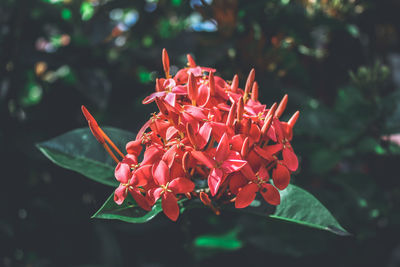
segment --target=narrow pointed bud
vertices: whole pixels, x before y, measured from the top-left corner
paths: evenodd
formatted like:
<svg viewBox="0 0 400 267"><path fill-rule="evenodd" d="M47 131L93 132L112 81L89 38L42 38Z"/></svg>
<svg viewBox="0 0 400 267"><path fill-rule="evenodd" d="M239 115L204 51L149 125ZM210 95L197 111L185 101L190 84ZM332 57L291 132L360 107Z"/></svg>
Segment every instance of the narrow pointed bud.
<svg viewBox="0 0 400 267"><path fill-rule="evenodd" d="M211 206L211 201L208 195L209 194L207 194L204 192L200 192L199 197L203 204L207 206Z"/></svg>
<svg viewBox="0 0 400 267"><path fill-rule="evenodd" d="M249 151L249 137L246 137L242 145L241 151L241 155L244 160L247 156Z"/></svg>
<svg viewBox="0 0 400 267"><path fill-rule="evenodd" d="M191 68L195 68L196 66L196 64L193 58L190 54L187 54L188 66Z"/></svg>
<svg viewBox="0 0 400 267"><path fill-rule="evenodd" d="M215 83L214 76L213 72L210 72L209 75L209 82L210 94L211 96L215 96Z"/></svg>
<svg viewBox="0 0 400 267"><path fill-rule="evenodd" d="M194 74L191 72L190 72L188 81L187 86L187 88L189 99L191 99L193 105L195 105L196 104L197 94L196 82Z"/></svg>
<svg viewBox="0 0 400 267"><path fill-rule="evenodd" d="M292 128L293 128L297 121L299 117L300 112L298 111L296 111L290 119L289 118L288 125Z"/></svg>
<svg viewBox="0 0 400 267"><path fill-rule="evenodd" d="M243 119L244 107L244 101L243 97L240 97L238 101L237 110L237 120L239 123Z"/></svg>
<svg viewBox="0 0 400 267"><path fill-rule="evenodd" d="M247 79L245 87L244 95L244 99L246 103L251 89L252 88L255 76L255 72L254 67L250 72Z"/></svg>
<svg viewBox="0 0 400 267"><path fill-rule="evenodd" d="M226 121L226 125L229 127L232 127L235 117L236 110L236 106L237 106L236 102L233 102L231 107Z"/></svg>
<svg viewBox="0 0 400 267"><path fill-rule="evenodd" d="M170 67L169 57L166 49L164 48L162 51L162 61L165 74L165 75L167 79L170 78L170 73L169 75Z"/></svg>
<svg viewBox="0 0 400 267"><path fill-rule="evenodd" d="M277 107L277 103L275 102L268 111L267 116L266 114L266 118L269 116L273 116L275 113Z"/></svg>
<svg viewBox="0 0 400 267"><path fill-rule="evenodd" d="M238 76L239 75L235 74L232 81L231 87L231 91L234 93L236 93L239 85L239 81Z"/></svg>
<svg viewBox="0 0 400 267"><path fill-rule="evenodd" d="M189 171L189 167L190 157L190 152L188 151L186 151L183 156L182 159L182 167L186 174L187 173L188 175Z"/></svg>
<svg viewBox="0 0 400 267"><path fill-rule="evenodd" d="M253 101L257 101L258 99L258 93L259 89L258 84L259 83L255 82L254 81L251 94L251 98Z"/></svg>
<svg viewBox="0 0 400 267"><path fill-rule="evenodd" d="M286 108L288 100L288 96L289 95L285 94L280 103L275 113L275 117L279 118L283 113Z"/></svg>
<svg viewBox="0 0 400 267"><path fill-rule="evenodd" d="M117 152L124 157L124 156L115 145L101 129L94 118L89 112L84 105L83 106L82 104L81 109L85 117L88 122L89 127L92 133L97 140L106 150L116 163L120 162L119 161L109 147L106 142L105 139L106 138Z"/></svg>
<svg viewBox="0 0 400 267"><path fill-rule="evenodd" d="M269 115L265 120L261 130L261 136L265 136L271 125L273 117L272 115Z"/></svg>
<svg viewBox="0 0 400 267"><path fill-rule="evenodd" d="M92 133L99 143L104 144L105 144L105 142L104 138L96 121L92 115L89 112L83 104L81 107L82 112L86 119L88 123L90 129Z"/></svg>
<svg viewBox="0 0 400 267"><path fill-rule="evenodd" d="M162 99L158 97L156 97L155 101L160 111L164 116L168 118L169 116L169 112Z"/></svg>

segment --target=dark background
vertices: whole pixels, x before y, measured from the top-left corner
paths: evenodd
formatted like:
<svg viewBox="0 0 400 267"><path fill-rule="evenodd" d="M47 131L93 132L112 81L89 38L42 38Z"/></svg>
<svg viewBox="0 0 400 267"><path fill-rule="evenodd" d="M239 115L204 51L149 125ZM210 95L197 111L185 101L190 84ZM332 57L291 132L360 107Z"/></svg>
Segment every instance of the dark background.
<svg viewBox="0 0 400 267"><path fill-rule="evenodd" d="M400 191L398 171L400 150L396 142L396 133L400 132L400 25L398 0L335 0L280 0L260 1L216 0L212 1L156 0L139 1L125 0L0 0L0 133L1 173L0 200L0 266L202 266L206 265L217 266L400 266ZM293 183L311 191L353 236L342 237L326 232L245 215L225 213L218 217L206 209L191 210L182 215L177 223L172 223L161 214L149 223L140 225L89 219L113 190L108 187L91 181L76 173L55 166L36 149L34 144L86 125L79 106L85 104L101 124L136 132L155 109L155 105L141 106L141 100L153 91L155 78L163 76L160 51L165 47L168 51L173 69L185 67L187 53L191 53L199 65L215 67L221 77L229 80L238 72L242 88L250 68L255 67L262 102L268 105L280 100L285 93L289 94L288 110L283 118L287 120L294 111L301 110L292 144L301 161L301 170L292 177ZM195 240L203 235L218 237L220 241L211 248L200 246Z"/></svg>

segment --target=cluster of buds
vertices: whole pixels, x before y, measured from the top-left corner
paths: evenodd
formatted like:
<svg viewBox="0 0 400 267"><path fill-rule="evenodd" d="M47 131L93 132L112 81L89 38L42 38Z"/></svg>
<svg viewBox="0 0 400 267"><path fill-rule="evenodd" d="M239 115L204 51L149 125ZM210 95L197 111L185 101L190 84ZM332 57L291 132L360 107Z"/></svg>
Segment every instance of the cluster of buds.
<svg viewBox="0 0 400 267"><path fill-rule="evenodd" d="M280 195L278 190L283 190L289 185L291 173L298 169L298 160L290 144L293 133L293 128L299 116L298 110L287 123L279 120L286 107L288 98L286 94L279 104L275 103L269 108L258 101L259 88L255 78L254 68L249 74L244 90L240 88L237 74L230 83L215 75L215 69L197 66L192 57L188 55L188 66L178 71L174 78L170 74L170 66L167 52L164 48L162 55L165 78L156 79L156 91L143 100L143 104L155 102L158 109L139 131L135 139L126 145L126 156L121 152L100 128L86 108L82 105L82 110L96 139L103 145L116 162L115 177L120 184L114 194L114 199L117 204L122 204L129 193L140 207L146 210L151 210L153 205L161 198L162 210L169 219L176 221L179 215L178 199L186 197L190 199L198 198L218 215L221 204L233 202L236 208L244 208L249 206L259 192L266 202L273 205L280 205ZM110 149L109 144L123 159L118 159ZM144 147L143 159L139 162L139 158Z"/></svg>

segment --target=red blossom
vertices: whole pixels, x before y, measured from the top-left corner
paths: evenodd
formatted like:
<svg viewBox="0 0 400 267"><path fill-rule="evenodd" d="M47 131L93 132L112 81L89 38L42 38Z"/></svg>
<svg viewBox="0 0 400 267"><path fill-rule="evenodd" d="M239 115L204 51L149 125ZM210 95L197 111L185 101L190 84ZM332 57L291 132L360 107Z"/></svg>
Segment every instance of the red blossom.
<svg viewBox="0 0 400 267"><path fill-rule="evenodd" d="M188 66L178 71L173 78L170 73L170 63L167 51L163 49L162 60L165 77L156 79L155 91L143 100L143 104L155 103L158 109L140 129L135 139L126 144L126 155L121 152L99 126L91 114L82 105L82 111L94 136L110 154L117 163L114 176L120 184L114 194L114 199L117 204L122 204L129 193L141 208L149 210L160 201L164 214L173 221L177 220L180 212L178 200L182 198L198 199L217 214L220 214L220 206L226 203L235 202L235 208L246 208L255 198L258 191L270 205L279 205L280 201L279 191L284 189L289 185L291 173L298 169L298 159L290 143L293 137L293 128L299 116L299 112L295 113L287 123L280 120L289 99L286 94L279 104L275 103L270 108L259 102L260 85L255 80L255 69L250 70L244 89L239 88L239 77L235 74L231 82L218 76L215 69L198 66L191 55L187 56ZM118 159L111 150L112 147L123 160ZM208 187L203 186L207 178ZM200 187L195 189L195 183ZM137 158L142 158L140 163Z"/></svg>

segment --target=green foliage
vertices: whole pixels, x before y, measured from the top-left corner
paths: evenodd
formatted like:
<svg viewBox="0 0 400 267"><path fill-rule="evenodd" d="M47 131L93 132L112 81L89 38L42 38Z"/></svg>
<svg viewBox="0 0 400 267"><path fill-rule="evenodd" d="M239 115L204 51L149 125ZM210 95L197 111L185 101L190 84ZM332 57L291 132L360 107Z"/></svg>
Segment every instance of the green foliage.
<svg viewBox="0 0 400 267"><path fill-rule="evenodd" d="M114 168L115 164L103 148L92 135L88 128L84 128L74 130L44 142L37 144L39 150L54 163L62 167L78 172L91 179L100 183L111 186L116 186L118 184L114 177ZM116 143L120 147L124 147L127 142L133 139L132 133L114 128L106 127L103 129Z"/></svg>
<svg viewBox="0 0 400 267"><path fill-rule="evenodd" d="M350 235L337 221L332 215L316 198L306 191L294 185L289 185L286 189L280 192L281 196L281 204L277 206L276 211L269 217L277 219L284 220L323 230L326 230L339 235Z"/></svg>
<svg viewBox="0 0 400 267"><path fill-rule="evenodd" d="M159 201L153 206L151 211L147 212L138 206L133 198L129 195L125 200L123 204L117 205L114 201L114 194L111 195L106 201L103 205L91 218L108 219L114 219L123 221L131 223L144 223L149 221L162 211L161 202ZM181 205L185 200L184 198L177 203Z"/></svg>

